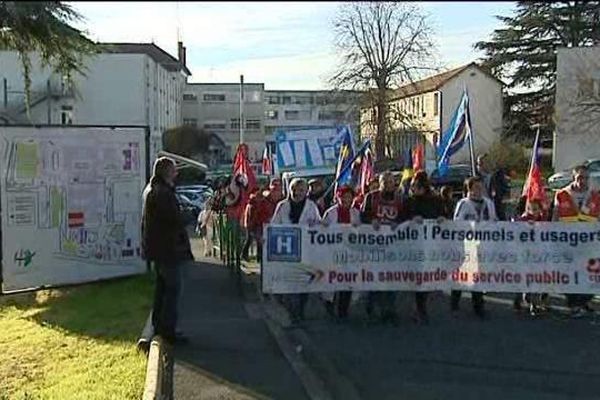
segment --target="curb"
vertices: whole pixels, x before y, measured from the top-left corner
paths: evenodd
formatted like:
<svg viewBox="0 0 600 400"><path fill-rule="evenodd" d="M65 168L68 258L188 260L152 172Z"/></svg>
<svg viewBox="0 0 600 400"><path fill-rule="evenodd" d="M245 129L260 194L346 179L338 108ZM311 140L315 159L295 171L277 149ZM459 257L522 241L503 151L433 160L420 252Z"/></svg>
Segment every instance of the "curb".
<svg viewBox="0 0 600 400"><path fill-rule="evenodd" d="M165 343L161 337L157 335L152 340L149 351L143 397L143 400L168 400L172 399L172 373L172 369L168 368L173 365L169 346Z"/></svg>

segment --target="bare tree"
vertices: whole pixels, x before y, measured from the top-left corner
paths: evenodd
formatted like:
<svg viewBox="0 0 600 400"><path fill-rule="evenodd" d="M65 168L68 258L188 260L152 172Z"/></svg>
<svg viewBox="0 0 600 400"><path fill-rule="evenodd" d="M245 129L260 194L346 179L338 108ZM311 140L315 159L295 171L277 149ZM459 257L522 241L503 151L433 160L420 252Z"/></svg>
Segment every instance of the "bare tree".
<svg viewBox="0 0 600 400"><path fill-rule="evenodd" d="M375 141L375 151L377 158L382 159L385 154L386 133L389 125L387 101L391 87L408 83L421 76L424 71L434 69L435 47L432 37L432 31L427 17L419 7L413 3L403 2L373 2L347 2L341 6L334 22L334 28L336 35L336 46L341 56L339 67L329 80L334 87L362 90L367 93L366 103L374 109Z"/></svg>

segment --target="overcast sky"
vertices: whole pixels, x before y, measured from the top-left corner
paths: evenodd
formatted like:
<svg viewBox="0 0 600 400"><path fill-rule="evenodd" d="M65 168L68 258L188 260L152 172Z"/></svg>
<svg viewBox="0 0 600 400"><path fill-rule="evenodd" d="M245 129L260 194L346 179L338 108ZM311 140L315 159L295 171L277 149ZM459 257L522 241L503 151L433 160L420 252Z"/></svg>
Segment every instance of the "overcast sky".
<svg viewBox="0 0 600 400"><path fill-rule="evenodd" d="M187 64L192 73L191 82L238 82L240 74L244 74L246 82L264 82L266 89L312 90L326 88L325 80L335 67L336 59L333 43L332 22L339 4L335 2L292 3L258 2L233 3L157 2L148 3L140 2L71 2L87 21L77 26L86 30L93 40L108 42L153 42L173 55L177 54L177 39L179 34L187 48ZM442 64L450 68L476 60L481 54L473 50L473 42L487 39L494 29L500 26L494 15L511 15L515 2L422 2L421 5L430 15Z"/></svg>

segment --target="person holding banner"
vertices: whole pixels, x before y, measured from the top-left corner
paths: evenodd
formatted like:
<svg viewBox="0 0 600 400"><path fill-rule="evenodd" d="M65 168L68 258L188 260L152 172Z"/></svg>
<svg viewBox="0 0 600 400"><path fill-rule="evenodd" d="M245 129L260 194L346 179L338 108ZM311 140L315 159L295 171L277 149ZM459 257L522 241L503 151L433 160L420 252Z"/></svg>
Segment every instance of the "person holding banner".
<svg viewBox="0 0 600 400"><path fill-rule="evenodd" d="M360 225L360 211L352 207L354 196L354 191L351 186L344 185L339 188L336 195L338 203L327 209L320 223L326 227L333 224L352 224L354 227ZM330 314L335 314L338 318L343 319L347 318L352 295L352 291L335 292L333 296L329 293L324 294L327 309ZM337 313L332 312L335 306Z"/></svg>
<svg viewBox="0 0 600 400"><path fill-rule="evenodd" d="M314 202L307 198L307 183L305 179L299 178L295 178L290 181L288 198L281 201L277 204L271 223L276 224L294 224L312 226L320 222L320 216L318 208ZM286 295L282 300L287 304L291 319L294 324L304 320L304 311L306 303L308 299L308 293Z"/></svg>
<svg viewBox="0 0 600 400"><path fill-rule="evenodd" d="M410 193L406 203L406 216L414 221L418 223L422 223L424 219L435 219L440 223L444 221L442 205L443 205L442 199L433 193L428 177L426 172L421 170L415 173L410 184ZM427 324L429 320L427 312L427 302L428 292L418 291L415 294L416 308L416 313L413 319L417 324Z"/></svg>
<svg viewBox="0 0 600 400"><path fill-rule="evenodd" d="M454 217L454 221L497 221L494 204L489 198L484 195L484 186L481 178L479 176L468 178L465 184L467 191L467 196L458 202L455 210ZM483 320L486 316L484 308L484 298L482 292L472 292L472 303L475 314ZM462 292L458 290L451 290L451 310L455 316L459 309L459 304Z"/></svg>
<svg viewBox="0 0 600 400"><path fill-rule="evenodd" d="M404 205L400 193L396 190L395 179L393 175L390 171L385 171L380 175L379 179L380 189L367 194L361 210L361 222L373 224L373 229L378 230L381 224L390 225L393 230L397 225L405 220L405 214ZM376 305L380 310L380 320L383 322L390 322L397 325L398 317L395 308L396 293L391 291L384 291L382 292L367 292L367 298L366 311L370 320L374 319L374 309Z"/></svg>
<svg viewBox="0 0 600 400"><path fill-rule="evenodd" d="M572 172L573 182L563 189L559 190L555 195L553 213L553 221L569 222L598 222L600 219L600 194L588 186L588 181L589 177L587 167L581 165L574 168ZM571 309L572 317L577 318L584 316L586 312L590 312L589 302L593 299L593 295L585 294L567 294L567 306Z"/></svg>

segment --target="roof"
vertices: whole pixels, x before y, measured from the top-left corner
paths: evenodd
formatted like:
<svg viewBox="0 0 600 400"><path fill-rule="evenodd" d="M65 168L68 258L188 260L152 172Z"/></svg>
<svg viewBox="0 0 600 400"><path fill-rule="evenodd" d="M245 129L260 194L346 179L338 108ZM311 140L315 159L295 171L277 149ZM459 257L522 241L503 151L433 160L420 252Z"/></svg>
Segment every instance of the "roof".
<svg viewBox="0 0 600 400"><path fill-rule="evenodd" d="M179 60L172 56L154 43L99 43L102 47L102 52L109 53L136 54L145 54L170 71L178 71L183 70L186 74L191 75L191 73L187 67L181 64Z"/></svg>
<svg viewBox="0 0 600 400"><path fill-rule="evenodd" d="M475 67L485 74L498 81L502 85L504 84L491 74L481 68L474 62L473 62L457 68L435 75L429 77L403 86L391 92L391 100L395 100L438 90L445 84L452 79L470 67Z"/></svg>

